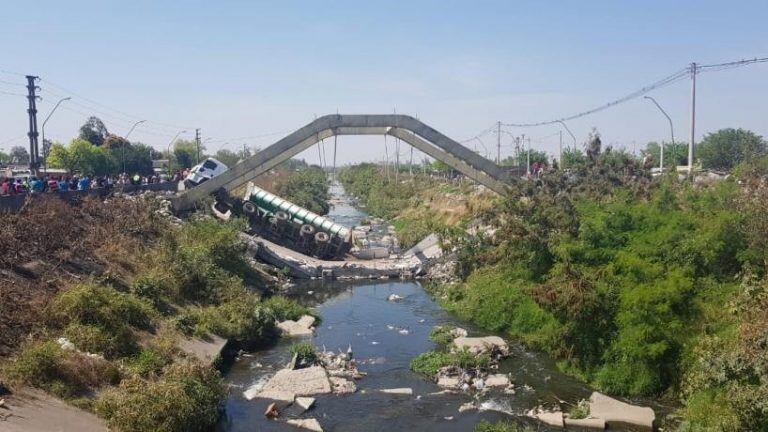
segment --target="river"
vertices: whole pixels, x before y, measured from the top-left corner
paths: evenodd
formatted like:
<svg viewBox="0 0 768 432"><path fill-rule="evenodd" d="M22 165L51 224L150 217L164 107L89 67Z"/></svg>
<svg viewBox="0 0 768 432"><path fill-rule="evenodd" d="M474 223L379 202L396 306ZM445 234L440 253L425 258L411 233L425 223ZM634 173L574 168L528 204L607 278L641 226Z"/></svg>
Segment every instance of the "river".
<svg viewBox="0 0 768 432"><path fill-rule="evenodd" d="M409 362L418 354L436 348L427 337L434 325L461 326L469 331L470 336L487 334L445 312L416 281L333 281L309 281L298 283L289 289L287 295L309 306L315 307L322 320L311 340L317 347L337 351L351 346L360 370L368 375L356 383L359 391L349 396L321 395L311 410L297 417L315 417L326 431L471 431L476 423L484 419L494 421L515 416L522 422L529 422L540 431L551 430L523 417L524 412L542 403L551 403L559 399L571 402L590 397L591 389L584 384L557 371L554 362L546 356L528 351L510 340L511 356L500 364L500 373L509 373L516 386L516 393L511 395L490 391L480 396L479 401L487 410L458 412L459 406L474 399L468 394L434 395L440 388L409 370ZM273 348L237 358L224 379L233 388L226 402L226 411L218 430L223 431L298 431L294 427L264 417L267 402L255 399L248 402L241 393L256 383L265 379L291 361L288 349L296 340L281 339ZM336 203L329 216L349 227L358 224L366 215L343 200L343 191L335 186L332 190ZM398 396L379 393L377 389L412 387L414 396ZM398 294L404 299L397 302L386 301L389 294ZM292 417L289 409L282 417Z"/></svg>

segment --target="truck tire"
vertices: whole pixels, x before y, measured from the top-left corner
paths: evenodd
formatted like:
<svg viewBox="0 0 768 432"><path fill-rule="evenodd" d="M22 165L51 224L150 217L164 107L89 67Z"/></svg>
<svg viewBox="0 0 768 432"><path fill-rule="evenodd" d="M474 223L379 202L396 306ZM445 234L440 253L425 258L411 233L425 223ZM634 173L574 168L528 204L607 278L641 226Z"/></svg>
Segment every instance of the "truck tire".
<svg viewBox="0 0 768 432"><path fill-rule="evenodd" d="M301 235L304 236L310 236L315 233L315 228L311 225L306 224L301 226L300 231Z"/></svg>
<svg viewBox="0 0 768 432"><path fill-rule="evenodd" d="M253 203L249 201L245 201L243 204L242 208L244 213L248 215L253 215L257 212L257 208Z"/></svg>
<svg viewBox="0 0 768 432"><path fill-rule="evenodd" d="M327 243L330 239L330 236L326 233L321 231L316 233L314 238L316 243L321 244Z"/></svg>

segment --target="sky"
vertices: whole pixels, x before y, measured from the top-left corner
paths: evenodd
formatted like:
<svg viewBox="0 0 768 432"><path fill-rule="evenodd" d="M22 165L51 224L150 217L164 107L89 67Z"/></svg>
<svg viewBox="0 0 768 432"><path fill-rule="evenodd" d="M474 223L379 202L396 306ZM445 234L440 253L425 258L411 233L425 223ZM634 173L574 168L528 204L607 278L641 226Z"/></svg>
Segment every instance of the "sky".
<svg viewBox="0 0 768 432"><path fill-rule="evenodd" d="M453 1L447 0L391 1L73 1L4 2L0 19L0 150L28 143L24 77L26 73L40 77L39 125L61 97L72 96L51 117L45 128L46 138L68 143L89 115L101 117L110 132L124 137L135 121L146 120L129 137L163 150L178 132L188 140L199 127L209 154L221 148L264 147L321 115L333 113L399 113L413 115L457 141L467 140L498 122L522 123L552 120L578 113L621 97L684 68L692 62L710 64L768 55L768 1ZM768 137L768 63L697 75L696 140L722 127L743 127ZM649 141L670 139L669 123L653 104L640 97L599 113L567 122L580 147L595 127L607 144L637 152ZM686 79L650 93L671 116L677 141L690 139L691 81ZM380 160L385 156L383 137L338 137L337 164ZM502 137L502 158L513 152L512 137L525 134L534 149L558 153L559 125L522 128L506 127ZM496 134L488 133L465 145L495 157ZM299 156L318 163L317 146ZM333 147L326 141L327 160L331 163ZM573 139L564 131L564 145L573 145ZM410 157L404 144L401 159Z"/></svg>

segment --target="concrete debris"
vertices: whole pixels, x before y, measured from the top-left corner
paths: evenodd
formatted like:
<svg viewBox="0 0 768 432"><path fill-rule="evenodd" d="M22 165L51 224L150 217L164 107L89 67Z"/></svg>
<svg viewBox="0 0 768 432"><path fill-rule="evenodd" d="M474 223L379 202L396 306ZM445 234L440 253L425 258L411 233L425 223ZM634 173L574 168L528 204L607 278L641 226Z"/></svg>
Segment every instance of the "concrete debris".
<svg viewBox="0 0 768 432"><path fill-rule="evenodd" d="M304 315L298 321L288 320L277 323L277 327L281 330L282 334L291 337L312 336L314 328L311 326L315 323L315 318L309 315Z"/></svg>
<svg viewBox="0 0 768 432"><path fill-rule="evenodd" d="M391 389L383 389L379 390L381 393L399 395L410 395L414 394L412 388L393 388Z"/></svg>
<svg viewBox="0 0 768 432"><path fill-rule="evenodd" d="M454 344L458 350L466 349L471 353L475 355L486 353L492 354L497 353L503 357L509 356L509 348L506 342L501 338L497 336L487 336L485 337L458 337L454 339Z"/></svg>
<svg viewBox="0 0 768 432"><path fill-rule="evenodd" d="M409 330L405 329L402 329L398 330L398 333L402 335L407 335L409 334Z"/></svg>
<svg viewBox="0 0 768 432"><path fill-rule="evenodd" d="M330 381L333 389L333 393L342 395L354 393L357 389L355 384L353 381L338 377L330 377Z"/></svg>
<svg viewBox="0 0 768 432"><path fill-rule="evenodd" d="M606 426L605 420L601 418L570 419L566 416L564 419L564 423L566 428L572 428L570 427L581 428L585 428L594 429L605 430Z"/></svg>
<svg viewBox="0 0 768 432"><path fill-rule="evenodd" d="M543 423L552 426L563 428L565 427L564 421L564 417L562 411L556 410L546 410L540 407L527 411L527 416L537 419Z"/></svg>
<svg viewBox="0 0 768 432"><path fill-rule="evenodd" d="M74 344L66 338L64 337L59 337L56 341L60 346L62 349L72 351L76 351L76 348Z"/></svg>
<svg viewBox="0 0 768 432"><path fill-rule="evenodd" d="M283 369L279 371L265 384L264 389L261 394L265 392L275 390L292 393L297 396L311 396L319 394L326 394L331 393L332 389L325 369L320 366L314 366L302 369L294 370Z"/></svg>
<svg viewBox="0 0 768 432"><path fill-rule="evenodd" d="M603 419L609 428L614 424L628 424L641 427L652 431L655 418L655 412L650 407L640 407L625 403L609 397L598 392L593 392L590 398L590 416Z"/></svg>
<svg viewBox="0 0 768 432"><path fill-rule="evenodd" d="M403 299L403 297L397 294L392 294L388 296L387 300L392 302L399 301Z"/></svg>
<svg viewBox="0 0 768 432"><path fill-rule="evenodd" d="M264 414L266 416L265 417L273 419L279 417L280 414L278 409L275 403L271 403L267 408Z"/></svg>
<svg viewBox="0 0 768 432"><path fill-rule="evenodd" d="M463 404L458 408L458 412L461 413L471 410L476 410L478 409L476 405L472 402L468 402Z"/></svg>
<svg viewBox="0 0 768 432"><path fill-rule="evenodd" d="M468 333L465 329L458 327L454 327L451 331L450 333L453 338L466 337L467 337Z"/></svg>
<svg viewBox="0 0 768 432"><path fill-rule="evenodd" d="M492 374L487 377L485 381L485 385L489 387L508 387L510 384L510 380L508 376L503 374Z"/></svg>
<svg viewBox="0 0 768 432"><path fill-rule="evenodd" d="M313 406L316 400L315 398L309 397L298 397L296 398L295 399L295 404L300 407L303 411L307 411L308 410Z"/></svg>
<svg viewBox="0 0 768 432"><path fill-rule="evenodd" d="M437 381L437 385L442 388L452 389L456 389L460 387L461 381L459 377L449 376L440 376Z"/></svg>
<svg viewBox="0 0 768 432"><path fill-rule="evenodd" d="M324 432L321 426L317 420L313 418L308 419L291 419L286 421L287 424L314 432Z"/></svg>
<svg viewBox="0 0 768 432"><path fill-rule="evenodd" d="M271 400L276 402L279 406L284 407L291 405L294 401L296 395L292 392L278 389L266 389L268 390L263 390L257 393L254 397Z"/></svg>

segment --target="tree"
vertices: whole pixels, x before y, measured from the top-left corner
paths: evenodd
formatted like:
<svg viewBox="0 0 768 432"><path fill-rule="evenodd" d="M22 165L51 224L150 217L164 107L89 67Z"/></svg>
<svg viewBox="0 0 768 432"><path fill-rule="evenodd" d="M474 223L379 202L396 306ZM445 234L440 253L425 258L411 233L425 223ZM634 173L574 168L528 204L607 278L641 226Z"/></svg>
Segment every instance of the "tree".
<svg viewBox="0 0 768 432"><path fill-rule="evenodd" d="M582 151L576 148L572 148L568 147L568 148L563 149L562 156L561 167L562 169L579 167L585 165L586 161L586 157Z"/></svg>
<svg viewBox="0 0 768 432"><path fill-rule="evenodd" d="M12 163L22 165L29 164L30 160L30 156L28 152L25 147L19 146L15 146L11 148L9 155Z"/></svg>
<svg viewBox="0 0 768 432"><path fill-rule="evenodd" d="M241 154L239 154L227 149L221 149L216 152L214 157L228 167L232 167L239 162L241 158Z"/></svg>
<svg viewBox="0 0 768 432"><path fill-rule="evenodd" d="M529 155L527 150L522 151L516 156L510 156L501 161L501 166L512 166L524 168L528 165L529 158L531 167L536 161L543 165L549 165L549 162L547 153L543 151L531 149Z"/></svg>
<svg viewBox="0 0 768 432"><path fill-rule="evenodd" d="M11 159L10 155L2 151L0 151L0 165L6 165L10 163L11 163Z"/></svg>
<svg viewBox="0 0 768 432"><path fill-rule="evenodd" d="M174 144L173 154L176 161L176 168L189 168L197 164L197 158L198 150L196 141L179 139ZM201 143L200 151L201 159L205 149Z"/></svg>
<svg viewBox="0 0 768 432"><path fill-rule="evenodd" d="M87 141L96 146L101 146L109 136L109 132L103 122L98 118L92 115L81 127L79 133L79 138Z"/></svg>
<svg viewBox="0 0 768 432"><path fill-rule="evenodd" d="M115 172L117 164L111 154L104 148L95 146L85 139L74 139L68 146L57 144L52 145L50 155L48 161L50 167L57 168L64 168L71 172L78 172L88 175L106 175Z"/></svg>
<svg viewBox="0 0 768 432"><path fill-rule="evenodd" d="M688 144L679 142L674 144L663 142L664 148L664 166L674 168L681 165L687 165L687 150ZM644 152L651 155L654 161L657 161L655 166L658 166L658 161L660 161L660 143L653 141L647 144Z"/></svg>
<svg viewBox="0 0 768 432"><path fill-rule="evenodd" d="M766 143L761 136L747 130L741 129L726 128L707 135L697 148L697 154L704 168L729 171L741 162L766 154Z"/></svg>

